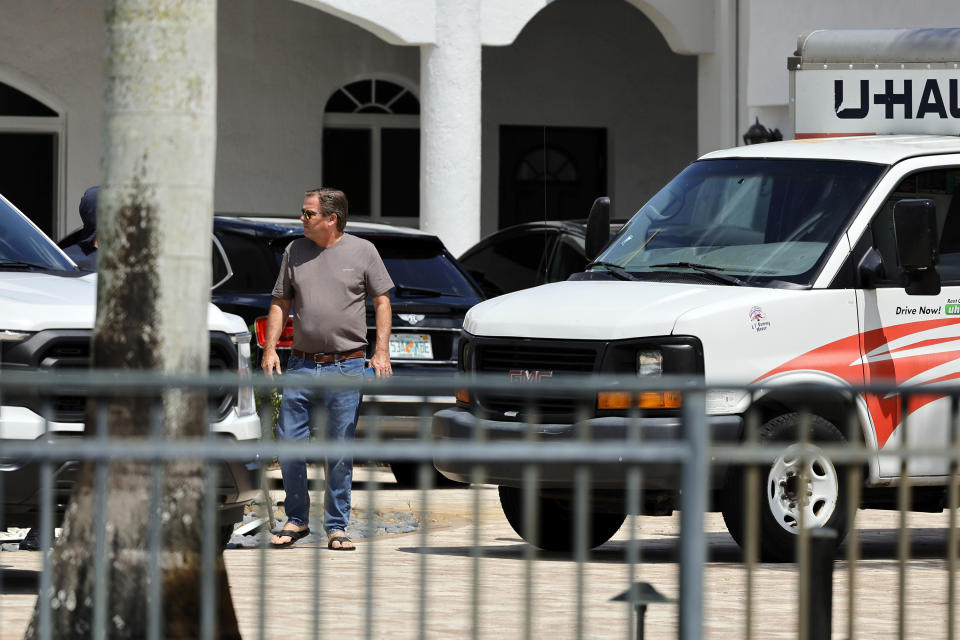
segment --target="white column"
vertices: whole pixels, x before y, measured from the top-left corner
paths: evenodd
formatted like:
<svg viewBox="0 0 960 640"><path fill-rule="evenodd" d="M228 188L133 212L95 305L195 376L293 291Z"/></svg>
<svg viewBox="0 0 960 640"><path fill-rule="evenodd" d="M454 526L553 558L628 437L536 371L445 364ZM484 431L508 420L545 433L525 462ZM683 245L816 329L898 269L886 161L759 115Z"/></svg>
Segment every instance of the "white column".
<svg viewBox="0 0 960 640"><path fill-rule="evenodd" d="M458 255L478 240L480 231L481 133L481 0L436 0L436 44L422 45L421 50L421 140L420 225L423 230L437 235L454 255Z"/></svg>
<svg viewBox="0 0 960 640"><path fill-rule="evenodd" d="M738 0L715 0L715 46L713 52L699 55L698 60L698 153L702 154L713 150L731 147L741 143L737 113L738 85L744 81L737 78L736 19Z"/></svg>

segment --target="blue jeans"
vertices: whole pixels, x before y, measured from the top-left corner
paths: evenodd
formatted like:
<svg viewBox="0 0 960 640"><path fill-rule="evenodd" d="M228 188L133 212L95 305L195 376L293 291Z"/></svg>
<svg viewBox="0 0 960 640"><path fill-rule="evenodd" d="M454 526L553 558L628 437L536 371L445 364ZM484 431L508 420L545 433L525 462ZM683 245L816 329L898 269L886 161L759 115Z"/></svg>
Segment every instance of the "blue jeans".
<svg viewBox="0 0 960 640"><path fill-rule="evenodd" d="M278 437L283 440L309 440L313 427L313 410L318 407L326 408L326 437L329 441L354 439L361 398L359 383L356 389L340 389L328 390L286 386L283 391L278 426ZM344 531L349 521L353 463L352 457L325 460L324 524L327 531ZM289 521L301 527L308 525L310 506L305 458L280 460L285 496L285 512ZM292 380L309 376L326 377L346 377L356 379L358 383L362 379L364 358L353 358L334 363L316 363L290 355L285 377Z"/></svg>

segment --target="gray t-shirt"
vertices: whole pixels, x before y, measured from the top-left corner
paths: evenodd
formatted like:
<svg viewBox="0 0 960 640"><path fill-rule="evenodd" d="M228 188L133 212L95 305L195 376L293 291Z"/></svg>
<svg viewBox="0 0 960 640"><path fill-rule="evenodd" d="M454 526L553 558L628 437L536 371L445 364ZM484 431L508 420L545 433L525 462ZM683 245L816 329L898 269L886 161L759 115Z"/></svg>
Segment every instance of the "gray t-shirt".
<svg viewBox="0 0 960 640"><path fill-rule="evenodd" d="M284 253L280 270L272 295L276 298L293 300L294 332L293 347L308 352L342 352L364 347L367 343L365 298L386 294L394 285L375 247L371 242L345 233L339 241L329 248L322 248L307 238L299 238L288 245Z"/></svg>

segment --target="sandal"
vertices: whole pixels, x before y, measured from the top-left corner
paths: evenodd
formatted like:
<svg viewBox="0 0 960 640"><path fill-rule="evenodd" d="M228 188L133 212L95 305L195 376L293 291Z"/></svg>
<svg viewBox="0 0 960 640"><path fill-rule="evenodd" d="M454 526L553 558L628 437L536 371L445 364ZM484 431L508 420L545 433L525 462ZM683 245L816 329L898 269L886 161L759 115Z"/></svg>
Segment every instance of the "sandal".
<svg viewBox="0 0 960 640"><path fill-rule="evenodd" d="M282 529L275 534L278 537L288 537L291 539L287 542L275 543L271 542L270 546L274 548L285 548L291 546L299 540L309 535L310 531L308 527L302 530Z"/></svg>
<svg viewBox="0 0 960 640"><path fill-rule="evenodd" d="M350 542L352 545L352 540L345 535L336 535L328 539L328 549L336 551L352 551L356 550L356 546L346 547L343 546L345 542ZM333 546L334 541L341 545L338 547Z"/></svg>

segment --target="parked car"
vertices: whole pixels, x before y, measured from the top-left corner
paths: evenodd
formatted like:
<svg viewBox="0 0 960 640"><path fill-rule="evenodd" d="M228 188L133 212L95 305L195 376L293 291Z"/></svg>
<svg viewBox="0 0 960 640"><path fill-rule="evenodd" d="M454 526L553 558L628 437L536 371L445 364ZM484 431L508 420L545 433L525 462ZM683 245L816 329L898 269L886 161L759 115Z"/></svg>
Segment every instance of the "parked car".
<svg viewBox="0 0 960 640"><path fill-rule="evenodd" d="M64 252L12 204L0 195L0 310L0 371L48 371L85 369L90 366L92 333L96 312L96 274L81 270ZM85 425L87 394L75 389L59 391L54 397L14 391L3 392L0 413L0 449L7 441L48 439L55 440L82 437L89 431ZM38 462L5 458L2 462L2 510L5 526L34 527L37 521L40 500ZM226 440L248 441L260 439L260 421L255 411L252 387L227 387L211 391L211 430ZM250 373L250 333L241 318L209 305L208 320L211 370ZM221 465L218 493L223 536L242 517L244 508L258 491L255 465L232 460ZM67 460L56 466L53 501L55 517L61 518L79 471L79 463Z"/></svg>
<svg viewBox="0 0 960 640"><path fill-rule="evenodd" d="M478 283L488 298L546 283L566 280L572 274L584 271L587 263L584 249L586 221L541 221L520 224L503 229L486 237L462 254L459 259L461 263ZM611 223L611 237L621 228L622 222Z"/></svg>
<svg viewBox="0 0 960 640"><path fill-rule="evenodd" d="M263 314L263 309L269 306L269 293L273 285L270 274L274 270L275 254L268 244L274 239L297 234L296 230L286 226L263 224L255 224L230 218L217 216L214 220L211 242L212 274L211 301L223 311L241 316L251 328L255 319ZM80 241L84 230L76 229L61 239L57 244L63 249L68 249ZM235 270L233 264L243 266Z"/></svg>

